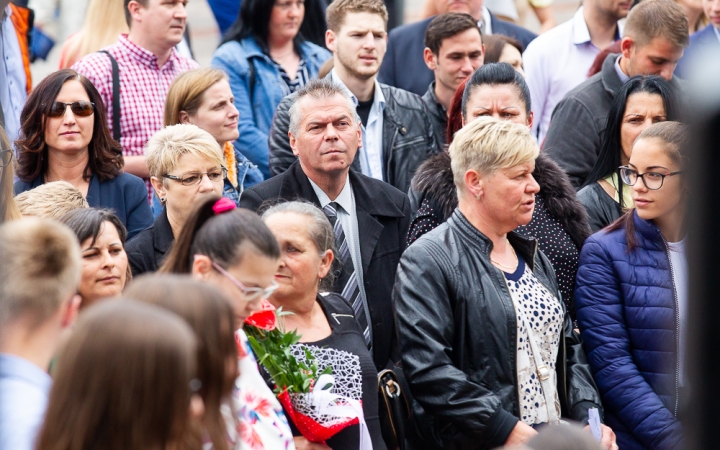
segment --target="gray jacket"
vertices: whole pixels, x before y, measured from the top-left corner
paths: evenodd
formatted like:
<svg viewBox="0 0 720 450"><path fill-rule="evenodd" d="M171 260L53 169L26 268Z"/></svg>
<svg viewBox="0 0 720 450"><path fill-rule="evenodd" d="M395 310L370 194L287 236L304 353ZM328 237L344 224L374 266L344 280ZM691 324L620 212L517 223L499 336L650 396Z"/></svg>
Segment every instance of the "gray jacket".
<svg viewBox="0 0 720 450"><path fill-rule="evenodd" d="M607 116L612 102L623 84L615 69L614 64L619 54L609 54L603 63L601 72L593 76L572 90L558 103L553 112L549 129L543 145L543 150L565 170L576 189L583 185L586 178L591 171L598 157L602 135L606 127ZM677 78L673 77L670 83L678 89Z"/></svg>
<svg viewBox="0 0 720 450"><path fill-rule="evenodd" d="M597 232L621 217L623 213L620 204L608 195L599 183L595 182L581 189L576 195L585 208L590 226L593 233Z"/></svg>
<svg viewBox="0 0 720 450"><path fill-rule="evenodd" d="M411 180L418 166L430 156L438 152L427 108L421 98L415 94L383 84L380 84L386 103L383 113L383 154L384 180L403 192L408 192ZM286 171L296 159L289 144L288 132L289 126L289 109L292 103L293 94L284 98L280 103L275 113L269 135L269 160L271 177ZM352 166L356 171L361 172L359 160L356 156Z"/></svg>

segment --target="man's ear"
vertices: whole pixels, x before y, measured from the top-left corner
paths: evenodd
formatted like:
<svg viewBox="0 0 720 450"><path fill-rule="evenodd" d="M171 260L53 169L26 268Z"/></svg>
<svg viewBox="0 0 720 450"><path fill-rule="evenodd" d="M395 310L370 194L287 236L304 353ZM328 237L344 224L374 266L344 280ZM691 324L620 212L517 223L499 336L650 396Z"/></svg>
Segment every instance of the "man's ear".
<svg viewBox="0 0 720 450"><path fill-rule="evenodd" d="M627 36L623 38L622 38L620 46L623 58L630 58L633 49L635 45L634 41L632 37Z"/></svg>
<svg viewBox="0 0 720 450"><path fill-rule="evenodd" d="M335 34L332 30L328 29L327 31L326 29L325 40L327 49L333 53L335 52L335 44L336 38Z"/></svg>
<svg viewBox="0 0 720 450"><path fill-rule="evenodd" d="M127 5L127 9L129 13L133 20L142 21L141 10L143 7L141 3L135 0L131 0Z"/></svg>
<svg viewBox="0 0 720 450"><path fill-rule="evenodd" d="M429 47L425 47L423 54L424 60L425 63L428 68L433 71L437 69L437 60L436 62L437 57L432 51Z"/></svg>
<svg viewBox="0 0 720 450"><path fill-rule="evenodd" d="M290 145L294 155L297 157L299 156L299 153L297 149L297 140L292 134L289 130L288 132L288 136Z"/></svg>

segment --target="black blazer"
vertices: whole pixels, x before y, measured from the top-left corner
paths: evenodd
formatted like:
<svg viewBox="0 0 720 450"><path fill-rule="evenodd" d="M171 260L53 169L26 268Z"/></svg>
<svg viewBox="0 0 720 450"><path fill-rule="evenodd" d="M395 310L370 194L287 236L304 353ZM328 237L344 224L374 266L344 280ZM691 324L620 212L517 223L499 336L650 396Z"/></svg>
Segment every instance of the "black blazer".
<svg viewBox="0 0 720 450"><path fill-rule="evenodd" d="M409 91L421 96L426 92L428 86L434 79L434 72L427 67L424 61L423 54L425 46L425 34L428 26L435 16L422 20L422 21L398 27L389 33L387 48L377 79L382 83ZM511 37L519 41L525 48L537 35L526 29L514 24L500 20L490 13L491 21L491 27L493 34L499 34Z"/></svg>
<svg viewBox="0 0 720 450"><path fill-rule="evenodd" d="M174 241L174 236L167 215L167 210L163 209L161 213L150 227L141 232L126 244L126 251L133 277L136 277L146 272L151 273L158 270Z"/></svg>
<svg viewBox="0 0 720 450"><path fill-rule="evenodd" d="M405 249L410 217L410 209L408 197L404 193L384 182L367 177L350 169L349 178L354 192L365 290L371 317L373 338L373 358L378 371L390 366L391 362L399 360L393 315L393 306L391 298L396 272L400 257ZM247 189L242 193L239 203L241 207L256 211L267 201L305 199L320 207L320 203L305 173L297 160L286 172Z"/></svg>

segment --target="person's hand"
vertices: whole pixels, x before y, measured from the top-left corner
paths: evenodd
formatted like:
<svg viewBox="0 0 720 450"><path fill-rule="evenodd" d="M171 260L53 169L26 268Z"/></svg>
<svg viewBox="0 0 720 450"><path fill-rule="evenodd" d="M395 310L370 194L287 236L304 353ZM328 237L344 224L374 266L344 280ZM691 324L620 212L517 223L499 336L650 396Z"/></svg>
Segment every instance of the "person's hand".
<svg viewBox="0 0 720 450"><path fill-rule="evenodd" d="M603 424L599 424L601 425L602 437L599 445L602 450L618 450L618 447L616 443L616 438L615 434L610 427ZM590 432L590 427L588 424L585 428L586 431Z"/></svg>
<svg viewBox="0 0 720 450"><path fill-rule="evenodd" d="M525 424L521 421L518 421L505 443L506 446L519 445L524 444L536 435L538 434L533 428Z"/></svg>
<svg viewBox="0 0 720 450"><path fill-rule="evenodd" d="M293 438L296 450L333 450L326 445L322 444L314 443L309 441L304 437L295 437Z"/></svg>

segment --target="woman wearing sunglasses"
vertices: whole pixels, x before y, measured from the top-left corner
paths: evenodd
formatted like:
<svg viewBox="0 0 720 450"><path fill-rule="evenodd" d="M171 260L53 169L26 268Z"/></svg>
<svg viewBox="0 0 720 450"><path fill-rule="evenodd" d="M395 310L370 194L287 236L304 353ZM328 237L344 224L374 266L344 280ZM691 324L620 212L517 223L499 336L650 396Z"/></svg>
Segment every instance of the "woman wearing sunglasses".
<svg viewBox="0 0 720 450"><path fill-rule="evenodd" d="M201 200L188 217L160 271L166 273L190 274L196 278L214 285L223 291L232 302L235 319L236 339L238 343L240 377L236 378L234 396L239 407L236 413L241 424L240 437L245 449L294 449L292 433L279 403L260 374L242 326L249 316L262 308L262 302L272 294L278 286L274 279L280 256L280 250L273 234L256 214L247 210L238 209L232 200L214 197Z"/></svg>
<svg viewBox="0 0 720 450"><path fill-rule="evenodd" d="M20 213L16 204L13 198L13 165L11 164L13 157L13 153L4 130L0 125L0 224L6 221L20 218Z"/></svg>
<svg viewBox="0 0 720 450"><path fill-rule="evenodd" d="M620 178L630 191L635 207L606 229L588 238L581 252L576 288L577 317L589 362L602 397L606 424L615 431L619 449L666 449L683 447L683 429L677 417L678 405L682 400L686 384L685 364L688 300L688 274L685 253L686 234L685 209L687 202L688 183L684 175L687 132L682 124L669 121L653 125L641 133L633 145L628 164L620 168Z"/></svg>
<svg viewBox="0 0 720 450"><path fill-rule="evenodd" d="M51 74L38 84L28 98L21 115L21 138L15 142L18 152L18 181L15 185L15 195L48 182L61 180L69 182L83 194L91 207L112 209L128 230L128 236L132 237L152 224L152 216L147 199L147 189L141 179L123 171L124 162L120 145L112 139L107 126L105 111L100 95L88 79L72 70L66 69Z"/></svg>

